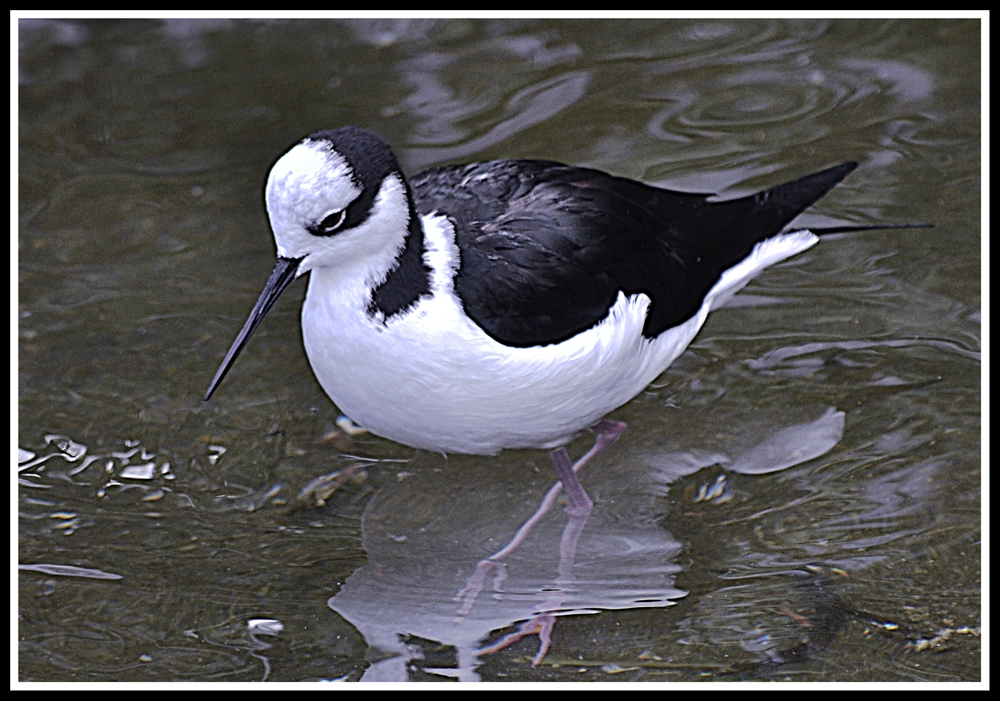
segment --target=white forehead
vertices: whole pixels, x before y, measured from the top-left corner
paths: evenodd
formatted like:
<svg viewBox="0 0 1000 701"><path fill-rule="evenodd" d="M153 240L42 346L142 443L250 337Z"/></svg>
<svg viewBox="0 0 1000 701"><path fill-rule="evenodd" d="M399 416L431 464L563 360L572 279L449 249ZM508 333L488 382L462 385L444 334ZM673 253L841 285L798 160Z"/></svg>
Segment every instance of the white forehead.
<svg viewBox="0 0 1000 701"><path fill-rule="evenodd" d="M314 141L307 139L292 148L275 163L269 174L265 194L268 212L276 234L290 226L300 228L307 224L320 221L331 213L345 208L361 194L361 189L354 184L351 169L346 160L325 141Z"/></svg>

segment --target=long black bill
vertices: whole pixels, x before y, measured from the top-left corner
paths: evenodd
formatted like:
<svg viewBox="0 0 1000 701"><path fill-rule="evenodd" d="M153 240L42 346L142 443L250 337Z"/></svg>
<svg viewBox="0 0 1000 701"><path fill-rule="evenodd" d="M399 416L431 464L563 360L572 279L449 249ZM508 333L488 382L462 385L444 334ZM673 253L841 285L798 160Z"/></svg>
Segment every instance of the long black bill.
<svg viewBox="0 0 1000 701"><path fill-rule="evenodd" d="M208 401L231 367L237 357L265 316L285 289L294 281L296 273L302 258L292 259L279 257L276 265L242 329L232 345L217 371L203 399Z"/></svg>

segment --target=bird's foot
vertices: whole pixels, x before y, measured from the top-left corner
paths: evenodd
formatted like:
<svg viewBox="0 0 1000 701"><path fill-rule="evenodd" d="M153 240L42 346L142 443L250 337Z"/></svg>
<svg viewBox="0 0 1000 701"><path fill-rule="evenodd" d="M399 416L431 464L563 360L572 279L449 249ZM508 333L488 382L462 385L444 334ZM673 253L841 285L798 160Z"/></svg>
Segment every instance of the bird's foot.
<svg viewBox="0 0 1000 701"><path fill-rule="evenodd" d="M496 571L493 583L493 592L501 591L500 586L507 576L504 563L491 558L487 558L479 561L474 572L468 579L464 588L459 591L454 600L463 602L458 612L458 616L465 616L470 612L485 584L486 577L492 569Z"/></svg>
<svg viewBox="0 0 1000 701"><path fill-rule="evenodd" d="M519 625L515 631L506 635L491 645L478 649L473 653L477 656L481 656L494 653L516 642L524 637L537 634L539 638L539 648L532 660L532 666L537 667L543 660L551 645L551 636L556 617L551 613L543 613L533 616Z"/></svg>

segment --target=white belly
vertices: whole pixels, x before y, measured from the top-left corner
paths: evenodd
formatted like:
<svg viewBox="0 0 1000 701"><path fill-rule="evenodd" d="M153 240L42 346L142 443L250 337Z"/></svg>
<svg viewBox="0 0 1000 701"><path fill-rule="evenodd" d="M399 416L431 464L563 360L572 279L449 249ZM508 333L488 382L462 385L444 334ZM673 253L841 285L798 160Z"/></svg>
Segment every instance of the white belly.
<svg viewBox="0 0 1000 701"><path fill-rule="evenodd" d="M568 443L578 431L599 421L604 415L631 399L667 367L692 339L701 323L693 319L680 329L650 342L640 336L648 301L644 295L630 301L622 294L607 321L562 344L521 349L506 347L491 339L462 315L455 300L439 297L421 301L413 311L385 325L361 315L358 309L344 310L330 294L320 269L313 272L303 313L303 336L310 363L323 389L344 413L373 433L411 446L442 452L493 454L504 448L549 448Z"/></svg>

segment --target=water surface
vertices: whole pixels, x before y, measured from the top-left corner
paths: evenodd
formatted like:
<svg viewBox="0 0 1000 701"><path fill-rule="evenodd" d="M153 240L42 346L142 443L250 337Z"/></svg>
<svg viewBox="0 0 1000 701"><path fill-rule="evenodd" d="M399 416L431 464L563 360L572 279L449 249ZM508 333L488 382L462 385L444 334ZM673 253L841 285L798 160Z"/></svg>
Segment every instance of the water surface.
<svg viewBox="0 0 1000 701"><path fill-rule="evenodd" d="M18 335L19 563L18 677L26 681L304 681L324 679L645 680L974 681L980 679L980 29L978 21L660 20L22 21L19 26ZM443 163L516 156L565 161L680 189L742 195L850 159L861 167L802 218L804 224L934 221L935 228L838 236L761 275L711 319L689 350L647 391L613 415L631 427L582 477L597 507L581 535L569 579L559 570L563 512L552 514L508 566L497 592L491 579L465 614L459 593L480 561L508 541L554 480L544 451L508 451L495 458L433 455L373 437L336 434L337 411L315 382L302 349L298 316L304 285L296 284L270 314L211 403L200 398L275 261L261 196L268 167L308 132L347 124L361 125L386 137L408 172ZM548 656L532 668L538 638L527 637L491 655L473 654L558 598L561 612ZM346 479L297 499L313 479L345 469Z"/></svg>

